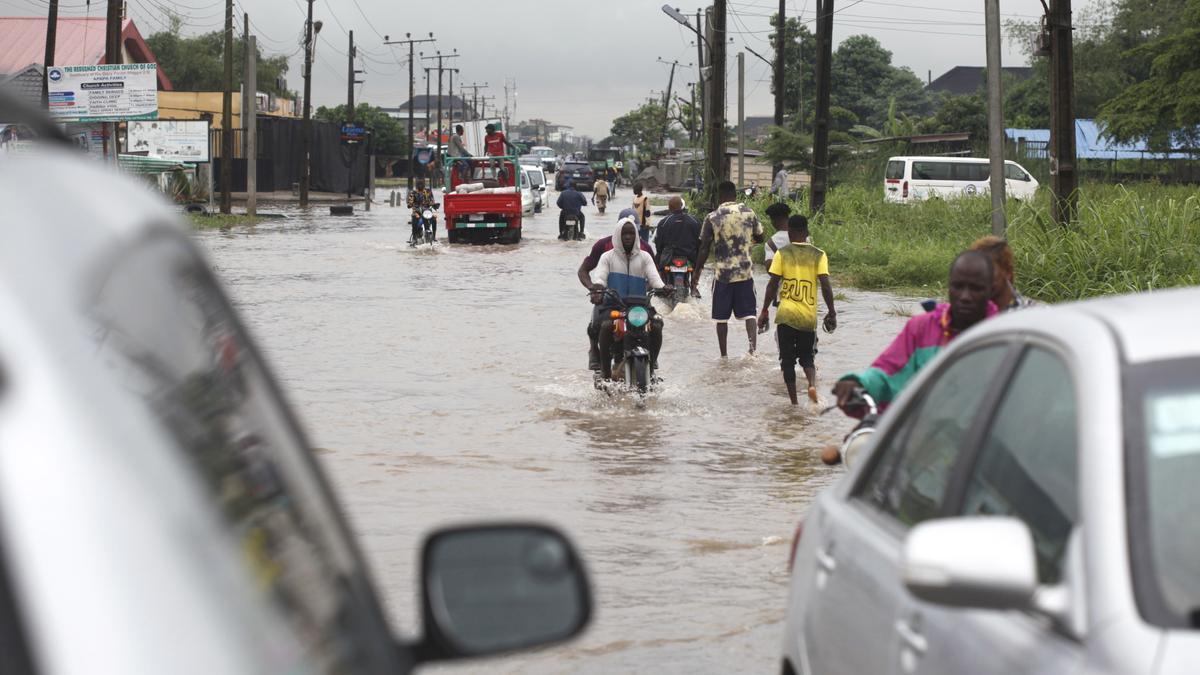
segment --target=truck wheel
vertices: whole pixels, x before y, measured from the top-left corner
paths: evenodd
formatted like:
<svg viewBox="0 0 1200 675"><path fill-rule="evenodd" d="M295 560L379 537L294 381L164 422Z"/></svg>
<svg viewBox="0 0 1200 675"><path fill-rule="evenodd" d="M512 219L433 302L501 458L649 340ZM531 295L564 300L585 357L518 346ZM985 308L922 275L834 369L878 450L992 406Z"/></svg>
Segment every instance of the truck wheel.
<svg viewBox="0 0 1200 675"><path fill-rule="evenodd" d="M459 243L459 233L455 230L451 230L447 232L447 242L451 244L455 244Z"/></svg>

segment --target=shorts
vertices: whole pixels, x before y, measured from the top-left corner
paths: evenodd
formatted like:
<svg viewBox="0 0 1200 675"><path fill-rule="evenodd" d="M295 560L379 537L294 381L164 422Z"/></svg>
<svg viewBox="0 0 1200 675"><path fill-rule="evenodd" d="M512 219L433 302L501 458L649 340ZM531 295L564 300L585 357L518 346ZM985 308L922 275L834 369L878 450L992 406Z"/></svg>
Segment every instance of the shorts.
<svg viewBox="0 0 1200 675"><path fill-rule="evenodd" d="M743 281L733 282L714 282L712 293L712 318L719 323L728 322L731 315L740 320L744 320L756 317L757 304L753 279L748 279Z"/></svg>
<svg viewBox="0 0 1200 675"><path fill-rule="evenodd" d="M784 324L777 324L777 338L780 363L785 372L789 371L794 372L794 367L797 361L802 368L815 368L815 358L818 340L816 331L800 330Z"/></svg>

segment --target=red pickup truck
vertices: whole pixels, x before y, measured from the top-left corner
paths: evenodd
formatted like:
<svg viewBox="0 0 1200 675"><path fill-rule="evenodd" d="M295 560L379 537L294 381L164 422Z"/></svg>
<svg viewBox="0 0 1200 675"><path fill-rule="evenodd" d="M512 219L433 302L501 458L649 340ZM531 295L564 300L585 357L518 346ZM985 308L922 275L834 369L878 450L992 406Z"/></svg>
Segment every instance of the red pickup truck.
<svg viewBox="0 0 1200 675"><path fill-rule="evenodd" d="M516 243L520 241L522 224L522 207L519 179L520 164L517 157L507 156L446 158L446 189L443 199L446 232L450 243L471 242L487 242Z"/></svg>

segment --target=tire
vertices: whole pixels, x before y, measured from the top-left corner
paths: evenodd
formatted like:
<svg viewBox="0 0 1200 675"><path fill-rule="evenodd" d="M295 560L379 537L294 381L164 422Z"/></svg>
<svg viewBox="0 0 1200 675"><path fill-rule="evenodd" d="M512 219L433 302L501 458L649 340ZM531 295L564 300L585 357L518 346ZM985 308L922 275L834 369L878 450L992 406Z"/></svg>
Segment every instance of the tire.
<svg viewBox="0 0 1200 675"><path fill-rule="evenodd" d="M633 362L634 380L630 385L635 385L638 392L643 394L647 392L650 382L649 359L635 358Z"/></svg>
<svg viewBox="0 0 1200 675"><path fill-rule="evenodd" d="M449 230L447 233L447 242L450 244L455 244L459 243L459 233L455 230Z"/></svg>

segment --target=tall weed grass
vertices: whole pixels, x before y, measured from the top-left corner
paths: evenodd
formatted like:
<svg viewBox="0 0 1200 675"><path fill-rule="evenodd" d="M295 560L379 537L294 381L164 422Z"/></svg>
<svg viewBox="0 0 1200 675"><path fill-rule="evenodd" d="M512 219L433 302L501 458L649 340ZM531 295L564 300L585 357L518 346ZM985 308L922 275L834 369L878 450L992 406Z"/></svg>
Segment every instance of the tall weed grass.
<svg viewBox="0 0 1200 675"><path fill-rule="evenodd" d="M1008 238L1014 251L1017 287L1025 295L1052 302L1200 283L1200 190L1185 186L1164 186L1148 183L1130 186L1096 185L1081 189L1077 222L1065 227L1053 224L1049 214L1049 195L1043 190L1033 202L1007 202ZM842 281L861 288L892 289L926 295L940 295L944 292L949 266L955 255L980 237L991 233L989 199L932 200L908 205L884 203L882 186L866 187L856 183L844 183L830 190L824 215L811 225L813 242L828 253L832 273ZM772 200L767 196L750 202L766 224L765 209ZM792 203L793 211L806 212L806 204Z"/></svg>

